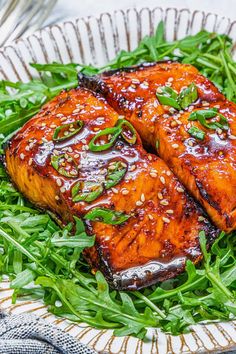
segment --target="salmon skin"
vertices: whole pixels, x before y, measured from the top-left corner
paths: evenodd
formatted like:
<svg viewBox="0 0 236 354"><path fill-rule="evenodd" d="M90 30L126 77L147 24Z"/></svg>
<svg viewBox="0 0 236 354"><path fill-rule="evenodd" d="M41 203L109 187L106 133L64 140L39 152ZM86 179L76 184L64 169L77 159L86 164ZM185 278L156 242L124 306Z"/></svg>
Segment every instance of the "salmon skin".
<svg viewBox="0 0 236 354"><path fill-rule="evenodd" d="M105 129L112 128L116 133L121 117L107 103L103 97L86 89L78 88L62 93L43 107L39 113L25 124L9 142L5 152L5 165L10 178L25 197L40 208L50 210L59 216L64 223L73 221L73 215L84 218L88 233L96 235L95 246L86 250L84 254L93 269L102 271L113 288L125 290L135 290L175 276L184 270L187 259L197 263L202 257L199 242L199 231L204 230L209 244L218 236L218 230L212 226L201 208L188 194L182 185L162 160L155 155L147 153L143 148L140 138L134 130L132 135L128 129L119 133L111 147L102 151L91 151L90 145L96 135ZM121 223L112 225L96 220L85 219L85 215L97 208L118 212L128 218ZM109 177L115 168L120 181L114 186L114 178ZM109 142L112 137L102 137L101 145Z"/></svg>
<svg viewBox="0 0 236 354"><path fill-rule="evenodd" d="M236 105L225 98L209 79L199 74L198 70L190 65L173 62L162 62L160 63L148 63L133 67L103 73L99 76L87 77L80 73L79 78L80 85L88 87L102 94L108 100L109 104L128 119L135 127L146 145L153 147L191 194L204 208L215 225L226 232L236 229ZM193 83L197 90L197 96L191 104L183 109L177 109L172 106L161 104L156 94L162 92L163 87L172 89L178 95ZM190 121L189 118L198 111L216 110L217 114L210 119L205 120L205 126L197 120ZM210 128L209 123L213 126L214 122L219 122L219 118L227 121L228 126L224 129L219 128L215 129ZM202 140L189 134L190 129L200 129L205 136Z"/></svg>

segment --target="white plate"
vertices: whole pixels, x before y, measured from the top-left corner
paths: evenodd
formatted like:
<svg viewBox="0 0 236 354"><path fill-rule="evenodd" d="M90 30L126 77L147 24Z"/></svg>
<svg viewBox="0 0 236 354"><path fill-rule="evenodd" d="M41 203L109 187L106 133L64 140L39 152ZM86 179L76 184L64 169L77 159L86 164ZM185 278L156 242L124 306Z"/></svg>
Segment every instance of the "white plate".
<svg viewBox="0 0 236 354"><path fill-rule="evenodd" d="M152 9L143 8L139 10L135 9L125 11L117 11L111 14L105 13L97 17L84 18L66 22L48 27L25 39L21 39L11 45L0 50L0 79L27 81L37 74L34 69L29 67L28 63L32 62L47 63L57 61L65 63L72 62L101 65L112 59L119 50L123 49L127 50L134 49L143 36L153 34L160 20L164 20L166 29L166 39L171 40L178 39L190 34L194 34L203 28L220 33L228 34L233 40L236 48L236 23L224 18L220 18L213 14L206 14L197 11L193 13L186 9L181 10L156 8ZM16 305L11 305L11 292L8 281L0 283L0 307L4 308L12 313L32 312L43 317L48 321L55 324L99 352L134 354L194 353L219 352L236 348L236 322L218 323L205 325L203 324L194 326L191 333L178 336L173 336L150 329L148 333L150 340L145 343L138 339L130 337L114 337L111 330L97 330L84 325L74 324L61 318L57 318L48 312L46 306L39 302L33 301L18 301Z"/></svg>

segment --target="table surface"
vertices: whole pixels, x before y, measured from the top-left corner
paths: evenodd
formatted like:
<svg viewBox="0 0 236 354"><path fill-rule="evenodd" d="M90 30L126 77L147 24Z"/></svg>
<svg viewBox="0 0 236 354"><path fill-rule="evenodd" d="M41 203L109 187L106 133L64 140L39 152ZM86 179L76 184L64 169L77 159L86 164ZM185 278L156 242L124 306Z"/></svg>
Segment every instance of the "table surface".
<svg viewBox="0 0 236 354"><path fill-rule="evenodd" d="M153 7L157 6L164 7L188 8L191 10L199 10L201 11L215 13L221 16L229 17L233 20L236 20L236 0L172 0L118 0L69 0L58 0L57 3L45 24L48 24L53 22L60 21L74 17L82 17L90 15L95 15L100 13L117 9L125 9L135 7Z"/></svg>

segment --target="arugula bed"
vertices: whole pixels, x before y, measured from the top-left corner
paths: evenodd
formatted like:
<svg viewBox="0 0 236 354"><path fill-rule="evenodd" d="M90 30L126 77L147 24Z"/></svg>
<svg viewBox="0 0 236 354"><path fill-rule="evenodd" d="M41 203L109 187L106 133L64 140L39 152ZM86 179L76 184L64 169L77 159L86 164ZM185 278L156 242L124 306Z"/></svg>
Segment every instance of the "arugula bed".
<svg viewBox="0 0 236 354"><path fill-rule="evenodd" d="M101 273L90 274L89 267L81 255L83 249L93 245L94 237L88 237L81 221L76 217L76 234L71 236L72 224L61 229L53 219L53 215L42 213L35 209L17 192L8 179L2 166L0 166L0 260L1 274L9 276L14 293L12 299L13 303L20 296L43 300L54 314L79 322L85 322L94 327L113 329L116 336L131 335L144 339L148 327L158 327L167 332L177 334L189 331L191 325L202 321L229 320L236 317L236 239L233 231L229 236L222 233L207 253L204 232L200 234L201 245L204 259L200 265L196 267L188 260L185 274L143 290L127 293L110 290L106 281ZM163 24L159 23L155 36L144 38L138 47L132 52L123 51L111 62L102 68L72 64L30 64L41 73L41 80L34 80L28 83L2 81L0 88L0 132L1 154L6 141L30 118L38 112L43 103L57 95L61 90L76 87L78 71L88 74L95 74L108 69L115 69L140 63L144 61L155 61L169 59L192 64L217 85L229 100L236 102L236 64L231 56L232 42L228 37L203 31L194 36L187 37L182 40L170 43L165 41ZM189 133L202 139L202 131L192 131ZM61 135L58 131L55 140ZM199 117L191 117L200 121ZM202 119L201 124L207 123Z"/></svg>

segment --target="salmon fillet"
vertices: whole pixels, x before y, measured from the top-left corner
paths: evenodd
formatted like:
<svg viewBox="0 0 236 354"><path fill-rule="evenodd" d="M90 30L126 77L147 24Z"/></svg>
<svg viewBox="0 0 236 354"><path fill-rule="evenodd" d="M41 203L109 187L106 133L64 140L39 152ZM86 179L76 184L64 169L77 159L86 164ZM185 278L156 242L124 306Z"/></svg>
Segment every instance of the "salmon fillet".
<svg viewBox="0 0 236 354"><path fill-rule="evenodd" d="M225 98L210 80L199 74L198 70L190 65L173 62L161 62L152 64L146 64L121 70L106 72L96 77L87 77L81 74L79 76L80 85L89 87L103 95L114 108L134 125L146 145L155 148L159 155L166 163L188 190L204 208L214 223L222 230L229 232L236 228L236 105ZM195 99L186 107L175 108L169 104L161 102L157 95L163 92L163 87L173 90L178 97L189 86L194 85L197 92ZM208 110L215 111L215 116L207 119L201 123L198 119L189 120ZM189 133L199 132L200 128L202 137L193 136ZM227 121L227 127L221 128L221 123ZM218 126L213 126L216 121Z"/></svg>
<svg viewBox="0 0 236 354"><path fill-rule="evenodd" d="M25 124L9 142L6 148L5 162L7 171L11 179L24 196L40 208L47 209L58 215L64 223L72 221L74 215L85 219L88 234L96 234L95 246L86 250L84 254L94 269L100 269L114 288L128 290L138 289L172 277L183 271L187 258L197 263L202 257L199 244L199 231L204 230L209 244L218 234L218 230L210 224L201 208L189 195L164 162L158 157L144 150L139 136L107 103L99 94L95 94L86 89L78 88L67 92L65 91L43 107L39 113ZM104 220L90 217L99 207L103 212L112 211L113 225ZM112 141L114 132L118 134L109 148L97 152L97 146L104 146ZM108 135L96 136L108 128ZM123 131L117 129L122 121ZM123 222L115 222L120 218L124 218Z"/></svg>

